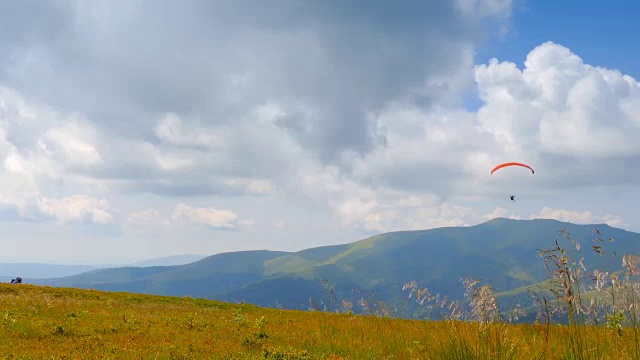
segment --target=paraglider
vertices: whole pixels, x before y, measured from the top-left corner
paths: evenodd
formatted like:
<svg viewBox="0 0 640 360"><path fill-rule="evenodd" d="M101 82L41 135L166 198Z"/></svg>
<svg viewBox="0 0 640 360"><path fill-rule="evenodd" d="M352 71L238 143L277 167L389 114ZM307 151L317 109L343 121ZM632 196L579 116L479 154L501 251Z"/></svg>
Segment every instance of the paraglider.
<svg viewBox="0 0 640 360"><path fill-rule="evenodd" d="M491 175L498 170L499 170L506 167L515 166L523 167L528 169L533 173L531 174L535 174L535 173L534 169L530 166L524 163L518 162L505 162L494 167L491 171ZM510 195L510 200L515 203L515 195Z"/></svg>
<svg viewBox="0 0 640 360"><path fill-rule="evenodd" d="M492 169L491 174L492 174L498 170L504 168L504 167L515 166L519 166L527 168L533 173L531 174L535 174L535 173L534 169L530 166L526 164L519 162L507 162L496 166Z"/></svg>

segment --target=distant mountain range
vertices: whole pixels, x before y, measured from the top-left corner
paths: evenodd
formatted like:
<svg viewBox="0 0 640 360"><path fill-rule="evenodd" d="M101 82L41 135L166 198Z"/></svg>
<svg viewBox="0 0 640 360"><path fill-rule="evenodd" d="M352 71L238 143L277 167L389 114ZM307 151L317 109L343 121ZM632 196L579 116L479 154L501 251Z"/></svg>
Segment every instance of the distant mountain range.
<svg viewBox="0 0 640 360"><path fill-rule="evenodd" d="M177 255L160 258L150 259L137 262L127 265L128 266L140 267L163 266L167 266L182 265L187 264L198 261L206 257L207 256L201 255L193 255L189 254L187 255Z"/></svg>
<svg viewBox="0 0 640 360"><path fill-rule="evenodd" d="M309 309L310 298L330 304L344 299L355 302L362 297L371 297L385 301L397 314L408 314L415 306L401 290L404 284L413 280L435 293L461 299L464 289L460 281L465 275L481 279L498 291L517 295L519 288L538 283L547 278L548 273L536 249L553 247L560 231L564 229L582 244L580 252L587 266L608 267L607 258L591 252L591 246L596 236L592 230L598 228L606 239L612 238L616 241L602 245L619 254L640 254L640 234L600 224L582 225L545 219L517 220L497 218L475 226L463 227L448 227L417 231L400 231L378 235L348 244L313 248L296 252L268 251L243 251L217 254L183 265L97 269L80 274L52 279L29 279L24 282L46 285L165 295L200 297L233 302L243 301L261 306L294 309ZM327 289L322 283L323 278L330 282L335 298L331 298ZM566 240L561 240L570 254L575 253L575 246Z"/></svg>
<svg viewBox="0 0 640 360"><path fill-rule="evenodd" d="M202 255L177 255L161 258L145 260L127 265L112 265L108 264L92 265L67 265L40 263L4 263L0 262L0 281L6 282L18 276L26 279L31 278L56 278L72 276L93 270L118 267L119 266L134 266L139 267L180 265L194 262L206 257Z"/></svg>

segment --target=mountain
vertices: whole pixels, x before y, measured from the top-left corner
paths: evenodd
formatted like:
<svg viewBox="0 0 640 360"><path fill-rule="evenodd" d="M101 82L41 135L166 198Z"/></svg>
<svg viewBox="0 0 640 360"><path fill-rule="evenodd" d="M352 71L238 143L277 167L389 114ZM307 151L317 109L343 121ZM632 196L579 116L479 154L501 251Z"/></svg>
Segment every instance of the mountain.
<svg viewBox="0 0 640 360"><path fill-rule="evenodd" d="M166 295L204 297L233 302L243 301L266 307L282 307L292 309L308 309L310 296L318 301L330 299L320 280L328 279L338 300L345 299L355 302L362 297L371 297L388 302L397 313L404 313L414 306L406 298L408 294L401 291L403 284L415 280L421 286L450 297L462 298L464 289L459 279L467 276L482 279L498 291L505 292L538 283L549 275L536 249L553 247L560 231L564 229L582 244L580 253L587 265L608 268L608 258L591 252L596 227L606 239L614 238L615 242L604 242L602 246L622 254L640 254L640 235L603 224L580 225L546 219L518 220L497 218L475 226L463 227L446 227L426 230L393 232L374 236L348 244L313 248L296 252L266 251L246 251L217 254L190 264L175 266L135 267L95 270L83 274L55 279L33 280L29 282L47 285ZM567 239L560 239L558 243L567 248L569 254L576 253L575 246Z"/></svg>
<svg viewBox="0 0 640 360"><path fill-rule="evenodd" d="M136 267L166 266L181 265L192 263L201 260L207 256L202 255L198 255L189 254L185 255L177 255L154 259L145 260L130 264L129 266Z"/></svg>
<svg viewBox="0 0 640 360"><path fill-rule="evenodd" d="M246 251L217 254L189 264L172 266L128 267L95 270L73 276L54 279L28 279L23 282L28 283L67 287L90 288L105 290L152 294L170 294L178 296L211 297L231 290L243 284L259 281L263 278L263 271L262 264L267 261L289 253L288 252L266 251Z"/></svg>
<svg viewBox="0 0 640 360"><path fill-rule="evenodd" d="M9 280L18 276L24 278L47 278L66 277L101 268L109 267L108 266L80 265L66 265L39 263L0 263L0 280L4 281L8 278Z"/></svg>
<svg viewBox="0 0 640 360"><path fill-rule="evenodd" d="M70 265L58 264L36 263L4 263L0 262L0 282L7 282L18 276L24 279L38 279L67 277L80 274L94 270L118 267L123 265L100 264L98 265ZM137 262L127 265L129 267L142 267L163 266L182 265L191 263L207 257L203 255L188 255L178 255L161 258L149 259Z"/></svg>

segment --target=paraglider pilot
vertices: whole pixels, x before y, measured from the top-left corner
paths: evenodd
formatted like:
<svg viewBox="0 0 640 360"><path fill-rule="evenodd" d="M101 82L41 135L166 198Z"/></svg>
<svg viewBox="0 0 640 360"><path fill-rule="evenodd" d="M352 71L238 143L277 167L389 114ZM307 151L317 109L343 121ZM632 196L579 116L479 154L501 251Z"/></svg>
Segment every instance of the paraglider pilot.
<svg viewBox="0 0 640 360"><path fill-rule="evenodd" d="M515 195L510 195L510 198L512 202L515 202Z"/></svg>

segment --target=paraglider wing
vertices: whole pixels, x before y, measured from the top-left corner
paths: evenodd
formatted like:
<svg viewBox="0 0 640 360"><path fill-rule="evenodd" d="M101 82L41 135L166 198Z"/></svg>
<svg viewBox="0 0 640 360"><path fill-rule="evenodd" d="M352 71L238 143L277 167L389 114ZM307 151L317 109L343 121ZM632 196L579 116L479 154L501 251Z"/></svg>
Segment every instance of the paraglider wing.
<svg viewBox="0 0 640 360"><path fill-rule="evenodd" d="M530 166L526 164L518 162L508 162L498 165L492 169L491 174L492 174L496 171L502 168L510 166L519 166L524 167L530 169L533 174L535 174L535 173L534 169Z"/></svg>

